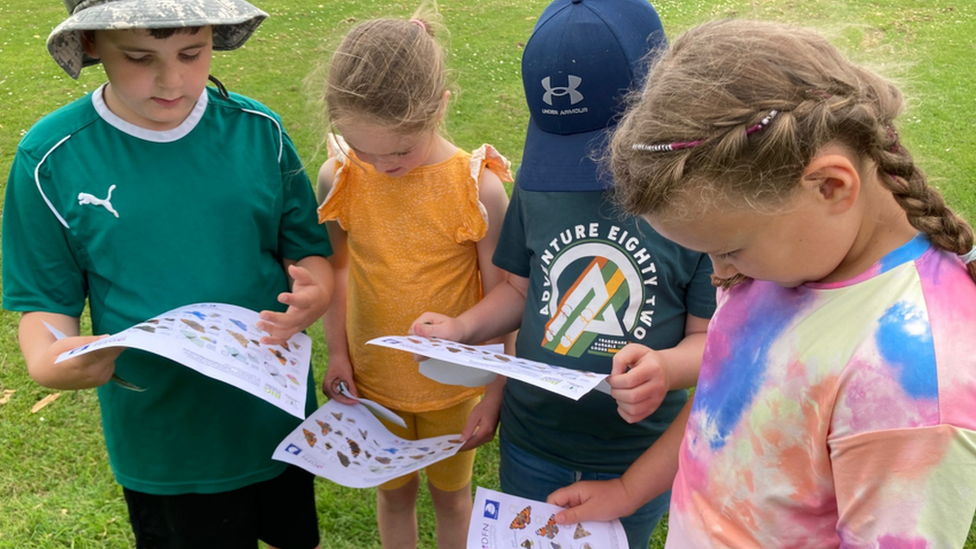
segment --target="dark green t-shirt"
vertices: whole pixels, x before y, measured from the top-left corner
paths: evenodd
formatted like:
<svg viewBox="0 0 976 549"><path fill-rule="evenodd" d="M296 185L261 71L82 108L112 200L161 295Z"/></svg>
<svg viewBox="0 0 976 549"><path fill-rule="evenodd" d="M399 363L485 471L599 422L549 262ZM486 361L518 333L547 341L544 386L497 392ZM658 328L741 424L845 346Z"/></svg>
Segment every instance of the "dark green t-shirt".
<svg viewBox="0 0 976 549"><path fill-rule="evenodd" d="M106 109L99 90L43 118L25 136L18 149L7 185L3 222L3 307L15 311L43 311L78 317L89 302L94 334L114 333L173 308L197 302L224 302L256 310L284 310L276 296L289 288L281 260L332 253L324 226L317 224L313 192L296 152L276 115L257 102L235 95L223 100L212 90L205 91L191 115L177 128L159 133L128 124ZM270 459L276 445L300 420L240 390L155 355L127 349L115 363L118 375L147 390L138 394L108 383L98 390L107 447L116 478L126 488L154 494L210 493L230 490L277 476L286 466ZM310 372L306 408L308 414L317 406Z"/></svg>
<svg viewBox="0 0 976 549"><path fill-rule="evenodd" d="M683 248L661 237L643 220L622 215L603 192L536 192L515 188L493 260L500 268L529 279L527 301L516 346L518 356L574 369L610 374L613 354L628 343L639 343L658 350L672 348L684 338L686 314L709 319L715 308L715 289L710 285L711 263L707 256ZM665 430L687 400L686 391L671 391L655 414L636 424L628 424L618 415L616 402L608 395L594 391L575 401L515 380L507 380L501 412L501 430L507 440L547 460L576 470L622 473Z"/></svg>

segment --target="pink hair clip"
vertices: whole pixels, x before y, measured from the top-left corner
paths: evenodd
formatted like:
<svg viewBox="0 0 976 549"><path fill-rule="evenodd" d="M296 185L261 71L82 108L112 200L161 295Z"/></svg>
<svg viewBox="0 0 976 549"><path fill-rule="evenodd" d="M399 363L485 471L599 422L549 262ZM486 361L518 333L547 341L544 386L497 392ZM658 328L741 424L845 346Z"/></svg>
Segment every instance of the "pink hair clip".
<svg viewBox="0 0 976 549"><path fill-rule="evenodd" d="M419 19L410 19L409 22L415 24L420 27L422 31L426 33L427 29L425 23Z"/></svg>
<svg viewBox="0 0 976 549"><path fill-rule="evenodd" d="M666 143L664 144L635 144L631 147L636 151L653 152L662 152L693 148L703 143L705 140L694 140L696 141ZM746 136L750 135L766 128L779 113L779 110L771 110L760 122L746 129Z"/></svg>

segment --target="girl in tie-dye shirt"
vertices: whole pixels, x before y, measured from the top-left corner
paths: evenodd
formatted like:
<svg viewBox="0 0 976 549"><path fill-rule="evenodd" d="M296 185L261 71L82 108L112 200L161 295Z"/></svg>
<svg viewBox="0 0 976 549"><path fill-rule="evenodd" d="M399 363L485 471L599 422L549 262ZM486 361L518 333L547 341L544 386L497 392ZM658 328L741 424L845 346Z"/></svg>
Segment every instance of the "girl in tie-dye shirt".
<svg viewBox="0 0 976 549"><path fill-rule="evenodd" d="M961 548L971 528L976 502L976 257L973 230L946 206L899 140L894 120L902 108L903 97L892 83L845 60L826 40L807 30L776 24L740 20L709 23L686 32L655 65L643 90L622 121L611 145L616 189L626 210L646 217L658 232L690 249L710 253L720 285L719 307L709 327L700 379L692 403L672 427L619 481L577 484L554 494L549 501L575 507L556 517L561 521L615 517L673 486L667 547L822 548L838 547ZM630 345L615 360L638 363L646 350Z"/></svg>

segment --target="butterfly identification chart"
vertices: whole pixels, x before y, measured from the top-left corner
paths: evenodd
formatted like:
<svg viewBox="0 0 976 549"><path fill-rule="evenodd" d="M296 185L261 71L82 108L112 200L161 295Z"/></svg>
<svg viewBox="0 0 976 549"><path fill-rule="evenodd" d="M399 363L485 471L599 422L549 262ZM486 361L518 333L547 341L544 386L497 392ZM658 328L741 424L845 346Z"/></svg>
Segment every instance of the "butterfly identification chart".
<svg viewBox="0 0 976 549"><path fill-rule="evenodd" d="M525 359L486 349L445 340L415 336L386 336L371 340L366 343L407 351L436 360L452 364L454 373L448 376L449 369L439 368L439 372L424 369L424 362L421 363L421 373L445 384L468 385L463 379L468 378L481 385L491 381L491 377L484 378L486 372L506 376L576 400L595 388L609 393L609 388L604 381L607 375L571 369Z"/></svg>
<svg viewBox="0 0 976 549"><path fill-rule="evenodd" d="M283 345L265 345L260 343L260 337L268 334L255 326L260 316L257 312L233 305L217 303L200 303L177 308L133 326L121 332L61 354L56 362L107 347L123 347L139 349L165 357L207 376L232 385L268 402L300 418L304 418L308 373L311 354L311 339L303 333L297 333Z"/></svg>
<svg viewBox="0 0 976 549"><path fill-rule="evenodd" d="M555 525L554 516L563 509L554 505L510 495L478 487L468 533L466 549L626 549L628 545L625 532L619 520L604 522L584 522L566 525Z"/></svg>
<svg viewBox="0 0 976 549"><path fill-rule="evenodd" d="M373 487L455 455L462 445L459 434L442 436L410 441L395 436L361 404L349 405L331 399L311 415L279 444L271 458L289 463L344 486L355 488Z"/></svg>

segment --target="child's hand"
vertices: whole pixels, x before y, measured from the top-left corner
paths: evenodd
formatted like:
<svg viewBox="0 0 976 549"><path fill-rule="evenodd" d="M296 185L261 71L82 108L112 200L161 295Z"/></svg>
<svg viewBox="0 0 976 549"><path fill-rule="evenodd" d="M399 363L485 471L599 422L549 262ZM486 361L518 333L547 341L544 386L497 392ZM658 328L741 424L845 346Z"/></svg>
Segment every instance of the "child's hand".
<svg viewBox="0 0 976 549"><path fill-rule="evenodd" d="M459 451L472 450L492 440L495 436L499 419L501 403L501 393L493 394L489 391L482 400L472 410L460 437L465 441Z"/></svg>
<svg viewBox="0 0 976 549"><path fill-rule="evenodd" d="M347 356L334 355L330 354L328 366L322 384L322 391L329 399L333 399L345 404L354 404L358 401L346 397L340 394L339 387L340 383L344 383L348 393L356 397L359 397L353 377L353 368Z"/></svg>
<svg viewBox="0 0 976 549"><path fill-rule="evenodd" d="M611 396L618 402L618 413L629 423L634 423L647 417L659 407L670 387L669 369L661 353L637 344L629 344L614 356L612 372L607 381L611 388Z"/></svg>
<svg viewBox="0 0 976 549"><path fill-rule="evenodd" d="M465 335L466 331L462 323L456 318L437 313L425 312L413 322L408 332L408 334L431 338L436 338L465 343Z"/></svg>
<svg viewBox="0 0 976 549"><path fill-rule="evenodd" d="M109 347L81 355L73 357L57 364L53 364L60 354L107 337L107 334L98 336L84 336L66 337L56 341L49 346L45 353L45 358L52 365L49 376L42 380L35 378L41 384L51 388L70 390L94 388L106 384L111 378L115 370L115 361L125 348L119 347Z"/></svg>
<svg viewBox="0 0 976 549"><path fill-rule="evenodd" d="M602 481L581 481L555 491L548 496L547 503L568 508L555 515L555 523L560 524L569 524L584 521L608 521L631 515L638 508L629 502L630 497L621 478Z"/></svg>
<svg viewBox="0 0 976 549"><path fill-rule="evenodd" d="M280 345L286 342L290 337L315 323L328 309L331 292L305 268L293 264L288 266L288 274L294 280L291 292L280 293L278 301L289 306L284 313L263 310L260 314L261 321L256 326L271 335L261 337L261 343L268 345Z"/></svg>

